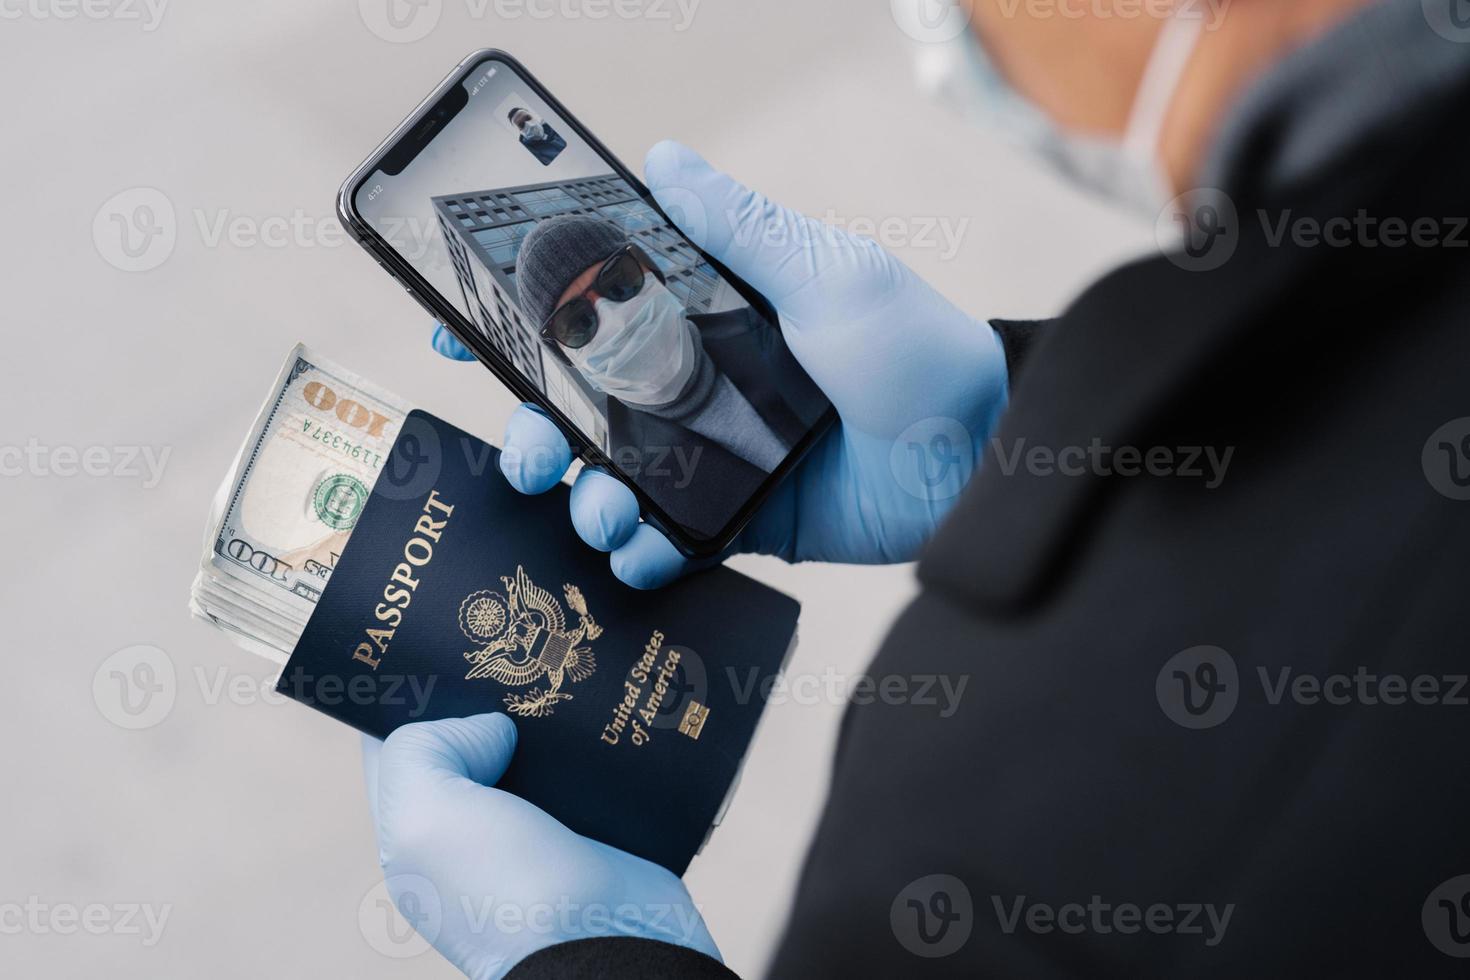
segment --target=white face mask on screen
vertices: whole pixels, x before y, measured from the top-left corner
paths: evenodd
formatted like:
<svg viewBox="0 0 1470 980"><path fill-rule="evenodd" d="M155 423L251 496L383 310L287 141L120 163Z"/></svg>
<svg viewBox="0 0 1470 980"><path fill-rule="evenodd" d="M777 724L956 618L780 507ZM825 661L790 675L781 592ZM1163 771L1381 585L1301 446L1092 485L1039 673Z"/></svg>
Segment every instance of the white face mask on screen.
<svg viewBox="0 0 1470 980"><path fill-rule="evenodd" d="M1071 183L1149 219L1154 219L1175 194L1160 159L1160 143L1167 112L1204 29L1205 19L1200 11L1178 13L1163 24L1138 89L1121 140L1066 132L1003 77L970 29L946 44L930 46L920 53L920 81L935 99L995 130L1042 160Z"/></svg>
<svg viewBox="0 0 1470 980"><path fill-rule="evenodd" d="M521 127L522 134L528 139L533 141L545 138L544 120L536 114L527 114Z"/></svg>
<svg viewBox="0 0 1470 980"><path fill-rule="evenodd" d="M688 384L697 367L695 328L687 319L683 303L651 273L646 273L642 291L621 305L599 297L595 304L598 320L597 333L583 349L567 349L565 353L592 387L628 404L652 406L666 405L674 401Z"/></svg>

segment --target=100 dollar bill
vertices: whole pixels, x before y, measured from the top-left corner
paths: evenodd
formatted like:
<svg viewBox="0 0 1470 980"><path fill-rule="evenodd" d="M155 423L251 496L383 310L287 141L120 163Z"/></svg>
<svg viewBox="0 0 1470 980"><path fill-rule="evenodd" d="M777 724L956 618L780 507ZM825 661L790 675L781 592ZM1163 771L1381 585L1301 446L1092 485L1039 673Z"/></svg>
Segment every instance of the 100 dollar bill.
<svg viewBox="0 0 1470 980"><path fill-rule="evenodd" d="M262 603L288 619L304 624L324 589L411 406L359 376L297 345L288 357L237 461L211 548L210 564Z"/></svg>

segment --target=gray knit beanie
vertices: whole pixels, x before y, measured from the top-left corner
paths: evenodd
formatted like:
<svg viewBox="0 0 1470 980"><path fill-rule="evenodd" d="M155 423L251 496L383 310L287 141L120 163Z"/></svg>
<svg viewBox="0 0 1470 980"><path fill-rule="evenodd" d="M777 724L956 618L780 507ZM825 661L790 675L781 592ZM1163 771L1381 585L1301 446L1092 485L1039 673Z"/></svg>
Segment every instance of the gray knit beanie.
<svg viewBox="0 0 1470 980"><path fill-rule="evenodd" d="M605 220L582 215L562 215L538 223L524 238L517 260L516 273L519 306L532 325L539 328L554 310L558 299L568 286L588 268L603 262L619 249L629 244L626 234L615 225Z"/></svg>

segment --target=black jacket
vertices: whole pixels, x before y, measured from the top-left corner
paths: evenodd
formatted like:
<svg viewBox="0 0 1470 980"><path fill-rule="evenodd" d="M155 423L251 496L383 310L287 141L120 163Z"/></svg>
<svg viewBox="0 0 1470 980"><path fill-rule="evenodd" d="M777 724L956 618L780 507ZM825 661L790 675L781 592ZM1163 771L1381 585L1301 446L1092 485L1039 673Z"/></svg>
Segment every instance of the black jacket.
<svg viewBox="0 0 1470 980"><path fill-rule="evenodd" d="M566 140L548 123L543 123L545 132L542 138L534 141L523 134L519 138L522 145L544 166L549 166L567 147Z"/></svg>
<svg viewBox="0 0 1470 980"><path fill-rule="evenodd" d="M1467 784L1470 554L1469 441L1470 417L1470 46L1458 45L1459 68L1360 126L1311 169L1286 165L1302 148L1298 121L1266 111L1242 140L1226 189L1237 213L1234 253L1219 267L1189 272L1186 258L1156 256L1120 269L1089 290L1021 356L1025 329L1007 326L1014 398L983 466L919 566L923 592L895 625L870 668L874 677L943 674L969 678L959 709L947 719L923 704L851 706L845 715L828 799L770 975L788 978L867 976L1148 977L1464 976L1470 940L1470 788ZM1069 476L1002 464L1023 438L1028 447L1118 447L1235 450L1223 483L1185 476ZM585 941L531 956L513 977L571 976L578 957L596 957L596 976L728 976L715 962L650 942ZM1364 214L1378 227L1310 246L1311 227ZM1410 66L1367 58L1357 68L1386 83ZM1283 218L1306 233L1273 240ZM1396 221L1425 232L1408 241Z"/></svg>

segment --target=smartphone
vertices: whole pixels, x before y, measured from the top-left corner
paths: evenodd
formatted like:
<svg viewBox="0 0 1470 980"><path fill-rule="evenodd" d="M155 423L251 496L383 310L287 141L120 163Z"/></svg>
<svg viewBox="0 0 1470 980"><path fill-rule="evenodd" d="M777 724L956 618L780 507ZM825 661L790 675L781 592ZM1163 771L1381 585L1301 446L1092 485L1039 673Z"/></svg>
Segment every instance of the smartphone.
<svg viewBox="0 0 1470 980"><path fill-rule="evenodd" d="M512 56L488 48L468 56L347 179L338 196L342 223L396 280L522 400L536 404L562 429L577 456L626 483L639 499L644 517L690 558L720 554L835 418L835 410L788 349L770 302L687 238L644 185Z"/></svg>

